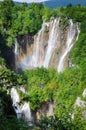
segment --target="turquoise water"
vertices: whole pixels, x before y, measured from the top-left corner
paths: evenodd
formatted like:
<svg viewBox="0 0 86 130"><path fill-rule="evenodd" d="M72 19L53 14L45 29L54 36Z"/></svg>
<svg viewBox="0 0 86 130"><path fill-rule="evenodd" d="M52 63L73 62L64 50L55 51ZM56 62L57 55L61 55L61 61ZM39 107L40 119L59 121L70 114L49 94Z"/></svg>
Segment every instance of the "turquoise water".
<svg viewBox="0 0 86 130"><path fill-rule="evenodd" d="M86 6L86 0L52 0L44 2L44 5L50 7L51 8L55 8L61 6L66 6L71 3L73 5L81 4L82 5Z"/></svg>

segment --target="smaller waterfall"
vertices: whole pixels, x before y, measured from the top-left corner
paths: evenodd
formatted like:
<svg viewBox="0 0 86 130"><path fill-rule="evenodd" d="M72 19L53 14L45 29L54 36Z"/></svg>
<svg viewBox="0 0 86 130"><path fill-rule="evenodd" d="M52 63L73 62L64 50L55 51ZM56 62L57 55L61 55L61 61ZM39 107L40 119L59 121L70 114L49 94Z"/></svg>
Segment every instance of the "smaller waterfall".
<svg viewBox="0 0 86 130"><path fill-rule="evenodd" d="M77 30L78 34L76 38L76 42L77 41L80 33L80 31L78 23L77 24Z"/></svg>
<svg viewBox="0 0 86 130"><path fill-rule="evenodd" d="M11 91L11 98L13 102L13 106L15 111L17 115L17 118L21 118L21 109L19 103L20 103L20 99L18 94L15 88L12 88Z"/></svg>
<svg viewBox="0 0 86 130"><path fill-rule="evenodd" d="M75 35L75 30L72 20L70 18L69 25L70 23L69 27L67 40L66 45L66 47L62 56L61 57L57 68L58 72L62 72L64 67L64 60L67 55L71 49L73 45L72 42Z"/></svg>
<svg viewBox="0 0 86 130"><path fill-rule="evenodd" d="M14 51L15 55L18 55L19 53L19 49L18 51L19 46L16 38L15 41L15 47Z"/></svg>
<svg viewBox="0 0 86 130"><path fill-rule="evenodd" d="M30 108L29 103L24 103L24 105L20 105L20 98L18 93L16 89L14 88L12 88L11 91L11 98L13 102L13 106L15 111L17 115L17 117L18 119L23 117L26 121L31 121L31 112Z"/></svg>
<svg viewBox="0 0 86 130"><path fill-rule="evenodd" d="M49 35L48 45L45 57L44 63L44 67L48 68L50 60L51 57L54 50L55 49L58 36L58 32L60 17L59 19L55 19L53 24L52 27L51 31Z"/></svg>
<svg viewBox="0 0 86 130"><path fill-rule="evenodd" d="M15 46L14 50L15 58L15 67L17 70L17 65L19 52L19 46L16 38L15 41Z"/></svg>
<svg viewBox="0 0 86 130"><path fill-rule="evenodd" d="M29 120L30 122L32 117L31 116L31 112L30 108L29 103L24 103L24 105L22 107L21 112L22 110L22 115L23 115L25 120L28 121Z"/></svg>
<svg viewBox="0 0 86 130"><path fill-rule="evenodd" d="M53 105L54 105L52 101L50 99L49 106L48 116L53 116Z"/></svg>

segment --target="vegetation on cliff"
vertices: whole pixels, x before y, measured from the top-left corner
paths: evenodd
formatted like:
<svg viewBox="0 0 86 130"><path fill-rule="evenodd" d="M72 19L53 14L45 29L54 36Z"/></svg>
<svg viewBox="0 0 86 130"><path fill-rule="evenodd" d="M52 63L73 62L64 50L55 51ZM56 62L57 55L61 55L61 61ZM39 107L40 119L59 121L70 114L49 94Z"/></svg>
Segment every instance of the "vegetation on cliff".
<svg viewBox="0 0 86 130"><path fill-rule="evenodd" d="M53 10L43 6L42 4L37 4L33 3L32 5L28 6L28 5L24 3L21 5L15 5L12 0L5 0L2 2L0 2L0 130L16 130L14 129L22 130L26 130L31 129L25 122L21 120L17 120L14 112L11 107L9 112L8 108L12 104L9 104L10 100L10 91L11 87L16 86L16 88L20 86L23 86L29 94L23 94L19 92L19 93L22 98L21 102L25 101L29 101L31 109L37 111L37 109L40 109L41 104L50 100L54 102L55 106L54 111L55 116L48 118L46 117L37 123L37 127L34 129L54 130L56 129L61 130L65 129L72 130L85 130L86 128L86 123L82 116L82 109L78 108L76 109L79 109L75 111L73 106L74 106L75 101L78 96L82 98L83 98L82 95L83 91L86 87L86 7L85 7L78 5L73 7L70 5L65 8L61 7ZM58 74L55 70L51 68L47 69L43 68L39 68L32 70L27 70L23 72L23 73L19 75L12 71L7 69L5 66L6 64L3 58L2 58L5 51L14 43L14 39L19 35L28 34L36 34L41 27L43 20L50 20L51 17L59 17L59 15L62 19L62 23L60 23L64 25L67 24L67 20L71 18L75 22L79 22L80 28L80 34L78 40L74 46L72 51L71 52L70 57L75 67L66 69L63 73ZM73 120L71 117L71 114L74 112L75 116Z"/></svg>

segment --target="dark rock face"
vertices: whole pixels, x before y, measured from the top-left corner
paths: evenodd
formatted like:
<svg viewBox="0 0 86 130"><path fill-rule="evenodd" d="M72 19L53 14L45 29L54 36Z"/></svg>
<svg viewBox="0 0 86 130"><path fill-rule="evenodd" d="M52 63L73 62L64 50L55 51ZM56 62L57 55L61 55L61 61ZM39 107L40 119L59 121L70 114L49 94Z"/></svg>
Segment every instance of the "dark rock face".
<svg viewBox="0 0 86 130"><path fill-rule="evenodd" d="M4 58L6 62L7 67L13 70L15 68L14 65L15 67L14 55L15 57L13 50L14 52L14 46L8 47L6 45L6 36L4 36L0 35L0 43L1 41L0 46L0 57Z"/></svg>
<svg viewBox="0 0 86 130"><path fill-rule="evenodd" d="M6 116L15 115L16 115L16 114L13 107L12 106L12 101L10 96L9 95L5 95L3 99L4 104L3 105L3 111Z"/></svg>
<svg viewBox="0 0 86 130"><path fill-rule="evenodd" d="M34 38L33 40L33 35L25 34L27 35L21 35L17 37L17 39L18 43L24 54L28 53L27 52L27 48L32 44L33 44Z"/></svg>
<svg viewBox="0 0 86 130"><path fill-rule="evenodd" d="M15 58L14 49L14 45L8 48L7 49L4 54L4 56L6 63L7 67L11 69L11 70L15 70Z"/></svg>
<svg viewBox="0 0 86 130"><path fill-rule="evenodd" d="M15 55L15 51L14 53L15 47L15 43L10 47L6 47L5 51L2 55L4 56L1 56L5 59L7 67L11 69L11 70L15 70L16 68ZM17 37L17 39L19 46L19 51L20 55L27 54L27 48L31 46L32 43L33 45L33 36L28 34L24 35L21 35Z"/></svg>

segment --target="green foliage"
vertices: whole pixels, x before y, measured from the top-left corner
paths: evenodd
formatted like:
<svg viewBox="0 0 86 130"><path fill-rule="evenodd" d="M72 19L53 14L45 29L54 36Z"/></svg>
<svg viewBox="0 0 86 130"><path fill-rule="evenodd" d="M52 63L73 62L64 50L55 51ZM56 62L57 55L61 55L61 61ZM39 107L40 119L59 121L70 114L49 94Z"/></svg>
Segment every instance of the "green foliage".
<svg viewBox="0 0 86 130"><path fill-rule="evenodd" d="M4 89L8 88L8 89L13 87L14 86L25 84L25 79L21 76L17 74L12 71L11 71L8 69L4 67L5 68L0 68L0 88L1 86L3 90ZM23 79L23 80L22 81L22 79Z"/></svg>
<svg viewBox="0 0 86 130"><path fill-rule="evenodd" d="M0 6L1 14L0 18L1 16L3 26L7 29L11 26L12 14L12 9L14 5L14 4L12 0L5 0L0 3L1 5Z"/></svg>
<svg viewBox="0 0 86 130"><path fill-rule="evenodd" d="M25 79L21 76L18 74L14 73L14 72L9 70L1 65L4 65L2 64L1 63L0 72L0 130L16 130L14 129L21 130L29 130L30 128L28 124L27 126L27 123L22 120L18 120L14 115L16 115L13 113L15 113L12 107L12 103L10 95L10 89L14 86L18 87L23 85L24 88L25 84ZM1 59L2 61L3 64L3 59Z"/></svg>
<svg viewBox="0 0 86 130"><path fill-rule="evenodd" d="M13 33L17 33L15 34L19 35L31 33L34 34L41 28L42 20L41 9L44 7L40 4L38 5L33 3L29 8L27 5L23 5L20 7L16 7L16 4L13 10L13 15L12 13L13 18L12 23L12 29Z"/></svg>
<svg viewBox="0 0 86 130"><path fill-rule="evenodd" d="M39 128L39 130L66 130L66 129L62 121L56 116L50 116L52 117L47 118L49 117L42 117L41 121L40 121L36 124Z"/></svg>
<svg viewBox="0 0 86 130"><path fill-rule="evenodd" d="M72 129L77 130L75 129L80 130L86 130L86 119L84 119L83 114L83 113L85 109L83 108L77 107L75 111L74 112L74 119L71 120L71 125L72 123L71 128ZM78 124L78 125L77 126L77 124Z"/></svg>
<svg viewBox="0 0 86 130"><path fill-rule="evenodd" d="M57 82L56 77L56 73L54 69L46 70L48 69L42 68L38 68L35 70L26 70L24 73L24 77L28 78L27 79L27 83L28 87L27 89L29 90L27 90L29 94L29 97L30 105L32 109L36 109L39 108L42 103L43 102L47 102L48 100L53 98L54 96L54 92L58 86L56 83Z"/></svg>
<svg viewBox="0 0 86 130"><path fill-rule="evenodd" d="M33 34L37 33L38 31L41 27L42 21L43 23L42 17L42 13L43 5L41 4L37 4L33 3L32 5L28 7L27 4L17 5L14 4L13 1L9 0L5 0L2 2L0 2L0 19L1 33L3 33L5 37L6 41L6 45L9 46L11 46L13 44L14 40L15 37L19 35L28 34L28 33Z"/></svg>
<svg viewBox="0 0 86 130"><path fill-rule="evenodd" d="M23 120L18 120L16 117L12 116L8 116L10 117L6 117L0 118L0 130L31 130L30 126Z"/></svg>
<svg viewBox="0 0 86 130"><path fill-rule="evenodd" d="M45 21L49 21L51 16L52 16L52 10L50 8L46 7L42 10L43 16L43 18Z"/></svg>
<svg viewBox="0 0 86 130"><path fill-rule="evenodd" d="M73 62L77 65L84 65L85 68L86 64L85 66L86 60L86 20L85 20L81 23L80 28L80 32L81 30L80 35L77 42L74 47L71 53L71 58Z"/></svg>
<svg viewBox="0 0 86 130"><path fill-rule="evenodd" d="M63 17L67 17L72 19L77 22L82 22L86 17L85 13L86 11L86 7L81 6L77 5L78 6L68 6L65 8L61 8L62 16Z"/></svg>
<svg viewBox="0 0 86 130"><path fill-rule="evenodd" d="M82 93L85 88L85 78L82 78L83 74L82 70L80 68L76 67L73 68L69 69L64 71L63 74L60 75L59 84L60 88L59 86L59 90L56 95L56 99L55 97L56 101L55 101L56 103L56 107L57 105L56 110L56 114L57 112L59 116L62 116L63 112L64 114L66 109L68 112L71 111L72 108L75 101L78 96L80 96L81 98Z"/></svg>

